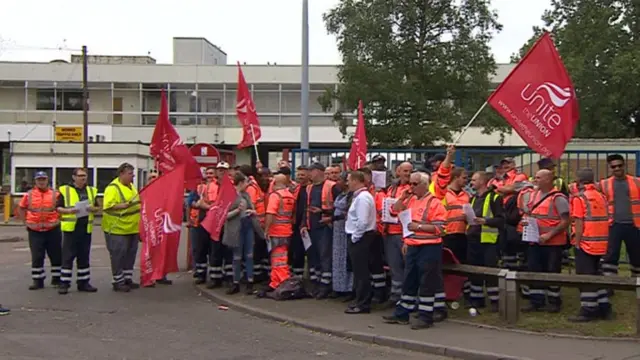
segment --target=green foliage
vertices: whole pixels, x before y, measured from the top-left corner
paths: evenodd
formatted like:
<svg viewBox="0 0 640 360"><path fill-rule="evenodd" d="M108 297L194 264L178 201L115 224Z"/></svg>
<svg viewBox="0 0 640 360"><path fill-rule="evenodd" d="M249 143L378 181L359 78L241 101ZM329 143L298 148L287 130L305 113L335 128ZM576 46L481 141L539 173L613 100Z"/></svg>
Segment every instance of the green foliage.
<svg viewBox="0 0 640 360"><path fill-rule="evenodd" d="M542 17L544 27L534 27L534 36L511 58L514 62L520 59L533 44L544 29L552 33L557 47L574 83L580 107L580 121L576 131L576 137L599 138L640 137L640 65L640 2L633 0L592 0L588 1L572 0L554 0Z"/></svg>
<svg viewBox="0 0 640 360"><path fill-rule="evenodd" d="M489 47L493 32L501 29L495 13L490 10L488 0L435 1L421 0L344 0L323 16L328 32L336 36L343 61L339 69L339 85L337 90L329 89L317 100L325 111L334 111L334 119L344 135L354 117L358 102L361 98L365 105L365 114L369 142L381 146L403 146L416 147L429 146L438 141L451 141L451 132L460 130L488 97L490 86L489 75L495 73L496 65ZM488 131L506 129L506 123L491 111L484 111L475 123ZM331 109L334 98L341 104L339 109Z"/></svg>

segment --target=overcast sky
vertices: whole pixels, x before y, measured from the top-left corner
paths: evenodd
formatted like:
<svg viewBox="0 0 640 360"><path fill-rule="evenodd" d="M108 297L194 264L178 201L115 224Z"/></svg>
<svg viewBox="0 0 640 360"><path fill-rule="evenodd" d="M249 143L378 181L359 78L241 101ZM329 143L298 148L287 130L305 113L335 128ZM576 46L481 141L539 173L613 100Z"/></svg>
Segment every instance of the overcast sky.
<svg viewBox="0 0 640 360"><path fill-rule="evenodd" d="M150 55L161 63L172 63L172 36L204 37L224 50L228 55L230 65L238 61L254 64L273 62L280 64L300 64L301 41L301 0L121 0L99 1L77 0L54 1L36 0L2 0L0 15L0 61L49 61L55 59L69 59L70 51L59 51L54 49L64 46L70 49L77 49L87 44L90 54L111 55ZM492 41L492 49L498 62L508 62L511 54L517 51L532 34L532 26L541 24L540 17L550 0L493 0L492 5L498 12L504 28ZM337 4L339 0L310 0L310 64L335 64L341 62L335 39L327 34L322 19L322 14Z"/></svg>

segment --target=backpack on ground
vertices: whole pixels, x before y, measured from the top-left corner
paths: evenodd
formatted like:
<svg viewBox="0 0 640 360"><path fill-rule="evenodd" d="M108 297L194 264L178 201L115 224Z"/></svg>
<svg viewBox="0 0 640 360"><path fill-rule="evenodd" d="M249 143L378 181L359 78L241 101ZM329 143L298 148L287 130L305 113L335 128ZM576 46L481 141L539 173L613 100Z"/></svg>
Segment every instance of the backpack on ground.
<svg viewBox="0 0 640 360"><path fill-rule="evenodd" d="M269 297L275 300L293 300L307 298L308 295L305 289L303 280L298 277L291 277L283 282L273 291L267 294Z"/></svg>

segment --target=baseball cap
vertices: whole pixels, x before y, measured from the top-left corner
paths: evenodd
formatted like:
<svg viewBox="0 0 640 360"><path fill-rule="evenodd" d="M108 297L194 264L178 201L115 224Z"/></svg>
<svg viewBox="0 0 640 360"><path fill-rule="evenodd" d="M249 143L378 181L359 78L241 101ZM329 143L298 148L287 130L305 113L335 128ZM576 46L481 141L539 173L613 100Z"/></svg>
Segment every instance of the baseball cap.
<svg viewBox="0 0 640 360"><path fill-rule="evenodd" d="M541 158L537 163L538 167L544 169L552 167L556 166L553 160L549 158Z"/></svg>
<svg viewBox="0 0 640 360"><path fill-rule="evenodd" d="M507 163L515 163L515 160L511 157L507 157L503 158L500 162L500 164Z"/></svg>
<svg viewBox="0 0 640 360"><path fill-rule="evenodd" d="M325 171L326 167L322 164L317 162L310 165L309 170L316 170Z"/></svg>
<svg viewBox="0 0 640 360"><path fill-rule="evenodd" d="M429 158L428 162L434 162L439 161L441 162L445 160L446 156L443 154L437 154Z"/></svg>
<svg viewBox="0 0 640 360"><path fill-rule="evenodd" d="M216 165L216 169L229 169L230 167L230 166L227 162L221 161Z"/></svg>
<svg viewBox="0 0 640 360"><path fill-rule="evenodd" d="M386 161L386 158L382 155L376 155L372 158L371 162Z"/></svg>
<svg viewBox="0 0 640 360"><path fill-rule="evenodd" d="M48 174L46 172L42 171L37 171L34 176L34 179L47 178L48 178Z"/></svg>

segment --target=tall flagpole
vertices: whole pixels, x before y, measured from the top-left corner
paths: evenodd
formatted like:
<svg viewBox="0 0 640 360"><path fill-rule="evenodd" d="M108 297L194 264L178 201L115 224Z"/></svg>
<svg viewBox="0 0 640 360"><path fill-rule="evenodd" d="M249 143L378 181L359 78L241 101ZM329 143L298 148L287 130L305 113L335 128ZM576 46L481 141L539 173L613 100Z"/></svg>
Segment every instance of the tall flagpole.
<svg viewBox="0 0 640 360"><path fill-rule="evenodd" d="M301 71L301 127L300 132L301 136L300 143L300 147L302 151L302 160L301 164L308 165L309 153L308 154L309 146L309 35L308 0L302 0L302 48Z"/></svg>

